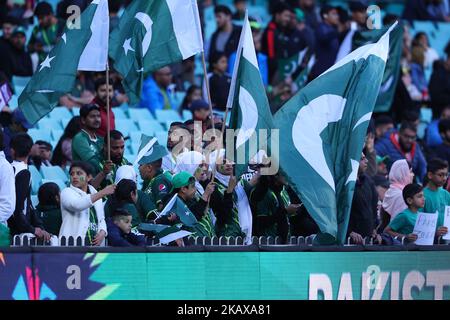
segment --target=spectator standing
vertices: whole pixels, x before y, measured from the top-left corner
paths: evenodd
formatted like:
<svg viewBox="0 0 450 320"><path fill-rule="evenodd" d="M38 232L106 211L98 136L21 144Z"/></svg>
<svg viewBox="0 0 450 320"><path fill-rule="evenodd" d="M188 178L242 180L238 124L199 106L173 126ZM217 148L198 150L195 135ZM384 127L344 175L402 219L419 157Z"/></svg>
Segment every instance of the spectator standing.
<svg viewBox="0 0 450 320"><path fill-rule="evenodd" d="M87 236L90 245L100 246L104 245L104 240L107 235L107 229L104 214L103 205L101 199L105 196L113 194L115 189L115 185L110 185L98 192L93 187L88 184L88 176L90 172L89 164L82 162L73 162L69 171L70 175L70 186L62 190L61 195L61 203L62 223L59 235L67 238L71 236L75 238L80 237L84 240Z"/></svg>
<svg viewBox="0 0 450 320"><path fill-rule="evenodd" d="M231 76L227 73L228 65L228 61L227 56L223 53L216 53L212 56L210 56L211 70L212 72L208 73L207 80L208 78L209 84L212 107L216 110L221 111L225 111L230 87L231 83ZM203 96L204 100L208 101L208 95L206 87L206 83L204 81L203 88Z"/></svg>
<svg viewBox="0 0 450 320"><path fill-rule="evenodd" d="M10 163L7 161L4 153L3 134L2 128L0 126L0 247L10 245L10 231L7 224L8 220L14 212L16 203L15 183L14 170Z"/></svg>
<svg viewBox="0 0 450 320"><path fill-rule="evenodd" d="M96 135L101 123L100 108L95 104L90 104L88 105L84 105L80 110L81 131L75 135L72 141L72 157L73 161L84 161L89 163L93 168L95 170L94 175L98 174L98 165L101 161L101 153L104 142L102 138Z"/></svg>
<svg viewBox="0 0 450 320"><path fill-rule="evenodd" d="M107 131L107 104L108 90L109 92L109 100L110 109L109 116L110 126L110 130L115 130L115 118L114 113L112 110L112 100L114 93L113 79L109 79L109 88L108 88L105 77L101 77L95 81L95 87L96 95L94 99L91 103L96 104L99 108L101 120L101 124L96 133L101 137L105 138Z"/></svg>

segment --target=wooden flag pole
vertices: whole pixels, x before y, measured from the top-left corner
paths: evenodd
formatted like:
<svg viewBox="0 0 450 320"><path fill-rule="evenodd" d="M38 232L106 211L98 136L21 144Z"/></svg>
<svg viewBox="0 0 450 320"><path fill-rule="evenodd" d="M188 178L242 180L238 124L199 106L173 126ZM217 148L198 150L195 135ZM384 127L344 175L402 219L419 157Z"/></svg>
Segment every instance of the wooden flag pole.
<svg viewBox="0 0 450 320"><path fill-rule="evenodd" d="M204 75L204 79L206 86L208 101L210 113L211 125L211 129L215 130L214 129L214 123L212 105L211 97L210 92L209 81L208 79L206 66L205 55L204 51L202 51L202 62ZM214 181L215 175L215 164L212 169L212 174L211 181ZM220 149L216 151L218 154ZM221 146L222 144L222 139L220 145Z"/></svg>
<svg viewBox="0 0 450 320"><path fill-rule="evenodd" d="M107 160L109 161L111 160L110 147L110 106L109 81L109 65L107 61L106 70L106 83L107 89L106 87L107 93L107 99L106 103L107 113L107 136L106 134L107 142Z"/></svg>

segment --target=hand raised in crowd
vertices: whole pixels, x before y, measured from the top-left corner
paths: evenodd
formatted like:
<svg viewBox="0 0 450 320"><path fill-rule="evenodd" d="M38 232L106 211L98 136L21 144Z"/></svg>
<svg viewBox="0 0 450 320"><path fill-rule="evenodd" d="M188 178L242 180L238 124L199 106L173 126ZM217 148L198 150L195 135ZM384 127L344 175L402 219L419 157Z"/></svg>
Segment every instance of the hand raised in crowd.
<svg viewBox="0 0 450 320"><path fill-rule="evenodd" d="M440 228L439 226L436 232L436 235L439 237L444 235L448 233L448 228L444 226L440 226Z"/></svg>
<svg viewBox="0 0 450 320"><path fill-rule="evenodd" d="M115 184L110 184L112 185L109 185L100 191L102 194L102 196L106 196L111 195L115 192L116 186Z"/></svg>
<svg viewBox="0 0 450 320"><path fill-rule="evenodd" d="M291 204L285 208L288 214L289 215L291 216L296 214L299 207L300 209L301 205L302 204Z"/></svg>
<svg viewBox="0 0 450 320"><path fill-rule="evenodd" d="M358 233L354 232L351 232L349 236L350 236L350 237L353 241L354 243L359 244L363 244L364 240L362 236Z"/></svg>
<svg viewBox="0 0 450 320"><path fill-rule="evenodd" d="M214 182L210 182L206 187L204 192L202 198L204 201L208 201L212 193L214 192L215 188L215 184Z"/></svg>
<svg viewBox="0 0 450 320"><path fill-rule="evenodd" d="M228 193L232 193L237 185L238 181L236 177L237 176L230 176L230 177L227 190L226 192Z"/></svg>
<svg viewBox="0 0 450 320"><path fill-rule="evenodd" d="M365 146L369 152L373 152L374 150L374 145L375 137L373 133L369 132L366 137Z"/></svg>
<svg viewBox="0 0 450 320"><path fill-rule="evenodd" d="M106 232L103 230L99 230L99 231L94 238L92 242L92 245L96 246L100 246L102 243L106 236Z"/></svg>
<svg viewBox="0 0 450 320"><path fill-rule="evenodd" d="M252 177L250 181L249 182L250 185L255 187L258 182L261 176L261 167L258 167L258 168L255 173Z"/></svg>
<svg viewBox="0 0 450 320"><path fill-rule="evenodd" d="M412 234L409 234L405 237L409 240L407 241L413 242L417 240L418 236L416 234L410 233Z"/></svg>
<svg viewBox="0 0 450 320"><path fill-rule="evenodd" d="M113 163L111 160L106 160L108 161L105 161L104 165L103 170L102 170L105 175L109 174L112 170L114 164Z"/></svg>

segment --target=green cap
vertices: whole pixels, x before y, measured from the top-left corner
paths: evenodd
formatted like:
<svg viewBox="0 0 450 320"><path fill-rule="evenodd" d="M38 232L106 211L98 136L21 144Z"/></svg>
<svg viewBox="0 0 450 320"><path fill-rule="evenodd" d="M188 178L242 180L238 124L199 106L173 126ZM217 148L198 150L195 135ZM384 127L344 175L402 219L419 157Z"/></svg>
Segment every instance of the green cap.
<svg viewBox="0 0 450 320"><path fill-rule="evenodd" d="M192 183L195 182L195 178L192 175L185 171L182 171L174 176L173 175L172 182L173 190L176 189L187 186Z"/></svg>
<svg viewBox="0 0 450 320"><path fill-rule="evenodd" d="M382 157L377 155L376 158L376 162L378 166L381 163L387 163L388 159L389 161L389 156L385 155L387 156Z"/></svg>
<svg viewBox="0 0 450 320"><path fill-rule="evenodd" d="M13 36L20 33L24 35L25 36L26 36L26 32L25 28L24 28L20 26L19 26L15 28L12 34Z"/></svg>
<svg viewBox="0 0 450 320"><path fill-rule="evenodd" d="M296 18L298 22L303 22L305 20L305 16L303 11L301 9L297 8L293 11L295 11Z"/></svg>
<svg viewBox="0 0 450 320"><path fill-rule="evenodd" d="M138 154L135 161L140 165L147 164L154 162L162 158L168 154L168 153L165 147L159 144L156 138L142 134L141 139L141 143L139 149Z"/></svg>

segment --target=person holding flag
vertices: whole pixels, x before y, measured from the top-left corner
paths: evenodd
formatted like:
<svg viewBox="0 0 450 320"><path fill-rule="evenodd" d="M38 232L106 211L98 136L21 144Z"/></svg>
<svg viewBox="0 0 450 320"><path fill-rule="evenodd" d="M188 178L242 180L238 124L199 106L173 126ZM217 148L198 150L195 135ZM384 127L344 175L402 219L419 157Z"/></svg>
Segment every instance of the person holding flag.
<svg viewBox="0 0 450 320"><path fill-rule="evenodd" d="M168 153L165 147L159 144L156 138L148 136L143 134L141 137L141 143L138 154L134 163L139 165L139 170L141 177L144 181L142 189L144 192L152 196L156 206L160 211L163 207L163 203L167 202L167 197L172 189L171 176L170 174L165 174L162 168L162 160Z"/></svg>
<svg viewBox="0 0 450 320"><path fill-rule="evenodd" d="M318 224L320 231L314 241L320 244L344 244L346 237L351 207L361 154L369 123L382 81L389 50L390 34L395 24L375 43L364 45L346 56L307 85L281 108L274 116L275 127L279 128L280 167L285 174L289 183L300 197L308 212Z"/></svg>

